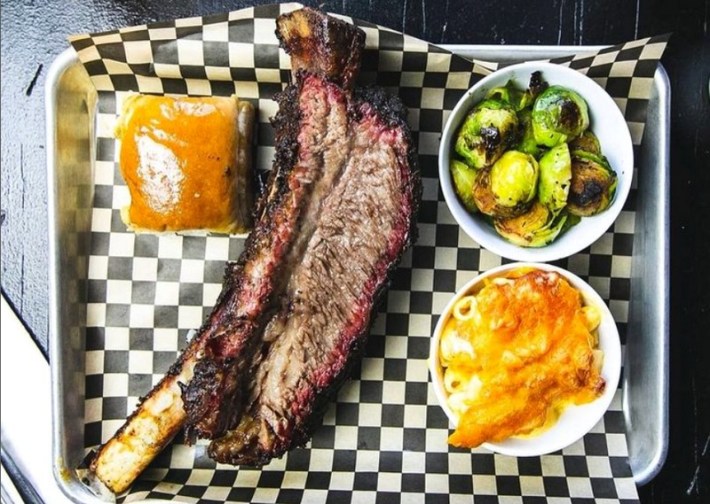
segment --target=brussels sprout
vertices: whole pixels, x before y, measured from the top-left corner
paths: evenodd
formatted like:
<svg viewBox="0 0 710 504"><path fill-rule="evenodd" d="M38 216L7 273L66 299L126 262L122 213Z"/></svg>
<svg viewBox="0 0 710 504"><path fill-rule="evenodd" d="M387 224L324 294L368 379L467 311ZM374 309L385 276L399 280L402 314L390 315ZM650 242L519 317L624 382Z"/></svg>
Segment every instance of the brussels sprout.
<svg viewBox="0 0 710 504"><path fill-rule="evenodd" d="M535 139L532 124L532 117L530 109L523 109L518 113L519 125L519 137L520 139L516 147L516 150L529 154L537 158L540 153L540 150Z"/></svg>
<svg viewBox="0 0 710 504"><path fill-rule="evenodd" d="M476 178L476 171L461 161L455 160L451 160L450 167L455 190L459 198L467 209L473 212L478 211L473 198L473 189Z"/></svg>
<svg viewBox="0 0 710 504"><path fill-rule="evenodd" d="M491 189L499 202L506 206L512 206L521 203L529 203L534 197L536 192L539 173L539 165L533 156L519 151L509 150L491 167Z"/></svg>
<svg viewBox="0 0 710 504"><path fill-rule="evenodd" d="M541 203L554 212L563 208L567 203L568 196L572 174L572 163L569 149L566 143L562 143L546 152L540 159L539 164L540 173L539 178L538 198Z"/></svg>
<svg viewBox="0 0 710 504"><path fill-rule="evenodd" d="M605 158L594 154L582 151L574 151L572 155L572 175L567 207L570 213L580 216L587 216L594 215L606 209L612 201L617 185L616 173L612 170Z"/></svg>
<svg viewBox="0 0 710 504"><path fill-rule="evenodd" d="M516 217L505 219L494 219L494 226L498 233L512 243L524 247L542 247L552 242L564 229L568 216L566 212L562 212L557 215L540 202L536 200L528 211Z"/></svg>
<svg viewBox="0 0 710 504"><path fill-rule="evenodd" d="M467 164L477 169L492 165L514 141L517 130L518 120L515 112L510 105L499 100L484 100L473 109L466 118L456 138L454 148L455 152L461 156Z"/></svg>
<svg viewBox="0 0 710 504"><path fill-rule="evenodd" d="M511 92L516 92L510 80L503 86L497 87L492 89L486 94L485 98L490 99L511 103Z"/></svg>
<svg viewBox="0 0 710 504"><path fill-rule="evenodd" d="M535 138L538 144L553 147L570 139L578 136L589 127L588 107L584 99L577 93L569 89L559 86L550 86L537 97L533 106L532 121Z"/></svg>
<svg viewBox="0 0 710 504"><path fill-rule="evenodd" d="M508 103L518 112L532 104L534 99L529 90L522 90L516 87L513 81L511 80L504 86L491 89L486 95L486 99L496 99Z"/></svg>
<svg viewBox="0 0 710 504"><path fill-rule="evenodd" d="M569 142L569 151L583 151L601 156L601 148L599 140L593 132L589 130L587 130L580 135Z"/></svg>
<svg viewBox="0 0 710 504"><path fill-rule="evenodd" d="M510 218L524 213L529 207L536 194L539 171L538 162L530 155L522 152L510 150L506 152L488 169L482 171L478 175L474 189L473 196L477 206L482 213L495 217L504 218Z"/></svg>

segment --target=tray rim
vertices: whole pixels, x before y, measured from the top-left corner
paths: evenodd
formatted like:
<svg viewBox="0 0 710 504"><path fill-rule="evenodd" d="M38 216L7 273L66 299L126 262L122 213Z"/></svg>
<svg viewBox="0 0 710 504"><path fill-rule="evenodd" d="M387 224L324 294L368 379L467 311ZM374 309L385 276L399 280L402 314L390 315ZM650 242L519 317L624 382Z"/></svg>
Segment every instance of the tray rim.
<svg viewBox="0 0 710 504"><path fill-rule="evenodd" d="M57 202L57 169L55 157L58 148L57 135L58 116L56 108L59 82L64 75L72 66L80 63L75 51L70 47L58 55L50 66L45 83L45 120L47 163L49 258L48 272L49 286L49 310L48 337L51 389L52 433L52 472L56 483L66 497L77 503L93 503L98 504L104 501L86 491L82 491L82 485L72 470L66 466L64 456L60 441L65 432L61 416L63 392L60 388L64 385L61 373L63 358L60 345L61 321L58 308L61 298L61 286L59 280L59 230L56 222Z"/></svg>
<svg viewBox="0 0 710 504"><path fill-rule="evenodd" d="M55 221L57 208L56 180L57 170L55 155L58 145L56 134L58 116L56 112L57 87L61 78L68 69L80 62L74 50L70 46L56 57L48 71L45 89L45 127L47 154L49 261L49 349L52 389L52 462L55 481L65 495L75 502L96 502L105 502L83 491L79 501L75 491L85 487L74 477L68 479L62 451L59 441L64 433L64 425L58 421L63 397L60 387L62 380L60 375L62 360L60 341L62 330L58 309L61 298L59 281L58 228ZM667 296L661 305L660 326L655 328L656 338L662 346L660 368L661 383L661 439L657 450L648 465L632 472L636 485L645 485L657 475L665 462L668 450L668 388L669 366L668 352L669 346L669 301ZM479 59L502 60L500 52L516 54L509 59L521 59L525 53L540 59L567 55L582 52L593 52L609 46L605 45L540 45L436 44L442 48L460 56ZM663 65L659 62L653 82L658 92L659 108L664 124L663 142L658 145L663 180L669 180L670 79ZM662 273L658 278L660 288L666 293L669 282L669 204L668 183L665 191L661 191L663 199L658 206L658 214L663 232L659 253L662 260Z"/></svg>

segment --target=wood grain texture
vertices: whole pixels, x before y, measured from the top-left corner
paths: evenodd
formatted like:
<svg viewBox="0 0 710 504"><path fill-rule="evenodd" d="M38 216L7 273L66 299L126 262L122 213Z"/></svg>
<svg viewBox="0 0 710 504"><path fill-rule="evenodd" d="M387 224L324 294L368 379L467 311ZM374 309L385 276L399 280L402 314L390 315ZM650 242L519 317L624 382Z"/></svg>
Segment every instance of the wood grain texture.
<svg viewBox="0 0 710 504"><path fill-rule="evenodd" d="M513 0L343 0L323 2L303 1L308 5L321 5L324 9L364 19L437 43L500 44L612 44L654 34L674 32L663 62L670 76L672 93L671 126L671 317L670 452L660 476L640 490L643 503L710 502L710 368L707 364L710 346L710 299L708 258L710 254L710 199L706 196L710 180L710 99L707 92L710 75L710 2L706 0L640 0L620 2L616 0L551 0L545 3ZM1 147L2 173L2 290L16 308L46 354L48 325L47 230L47 195L45 167L44 83L47 70L55 57L68 46L65 38L72 33L104 30L122 26L227 11L268 1L178 0L169 3L161 0L99 0L92 2L49 0L44 2L3 0L1 21L2 41L1 75L2 83Z"/></svg>

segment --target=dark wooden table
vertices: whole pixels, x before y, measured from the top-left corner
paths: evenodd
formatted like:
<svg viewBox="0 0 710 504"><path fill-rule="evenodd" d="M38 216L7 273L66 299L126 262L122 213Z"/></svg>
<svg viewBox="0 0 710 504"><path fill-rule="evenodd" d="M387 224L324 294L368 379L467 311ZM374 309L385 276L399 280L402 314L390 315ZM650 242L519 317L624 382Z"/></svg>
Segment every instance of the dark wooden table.
<svg viewBox="0 0 710 504"><path fill-rule="evenodd" d="M640 491L642 503L710 502L710 288L710 260L710 101L708 97L710 72L710 0L679 0L667 3L658 0L616 1L555 0L544 2L505 0L451 0L411 2L407 0L343 0L339 2L302 2L384 25L434 43L582 45L612 44L669 31L674 33L662 61L670 77L672 94L671 123L671 214L670 449L662 472ZM227 11L266 1L178 0L172 2L127 0L63 1L3 0L1 16L2 65L2 290L46 356L48 325L48 281L47 190L45 166L44 83L50 62L68 46L65 38L72 33L103 30L129 25Z"/></svg>

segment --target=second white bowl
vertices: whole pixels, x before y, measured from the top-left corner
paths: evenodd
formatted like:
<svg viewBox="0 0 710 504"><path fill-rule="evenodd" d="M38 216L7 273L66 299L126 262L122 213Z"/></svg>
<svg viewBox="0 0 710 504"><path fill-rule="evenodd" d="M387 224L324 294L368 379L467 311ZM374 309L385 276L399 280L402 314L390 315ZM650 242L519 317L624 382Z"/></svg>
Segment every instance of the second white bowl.
<svg viewBox="0 0 710 504"><path fill-rule="evenodd" d="M586 282L577 276L563 269L552 265L537 263L513 263L494 268L477 276L460 289L448 303L438 321L432 337L428 364L435 394L443 410L454 427L458 424L458 417L449 407L447 402L448 394L445 388L443 370L440 364L440 343L443 330L457 301L471 292L475 292L485 279L500 277L520 268L557 272L582 294L584 306L590 305L596 307L602 316L598 329L599 347L604 353L601 375L606 383L604 391L601 396L589 403L580 405L571 405L565 408L556 423L538 435L527 437L513 437L501 442L485 443L481 446L500 454L516 456L537 456L554 452L569 446L589 432L602 417L610 405L618 386L621 370L621 346L618 331L612 315L605 303L595 290Z"/></svg>

